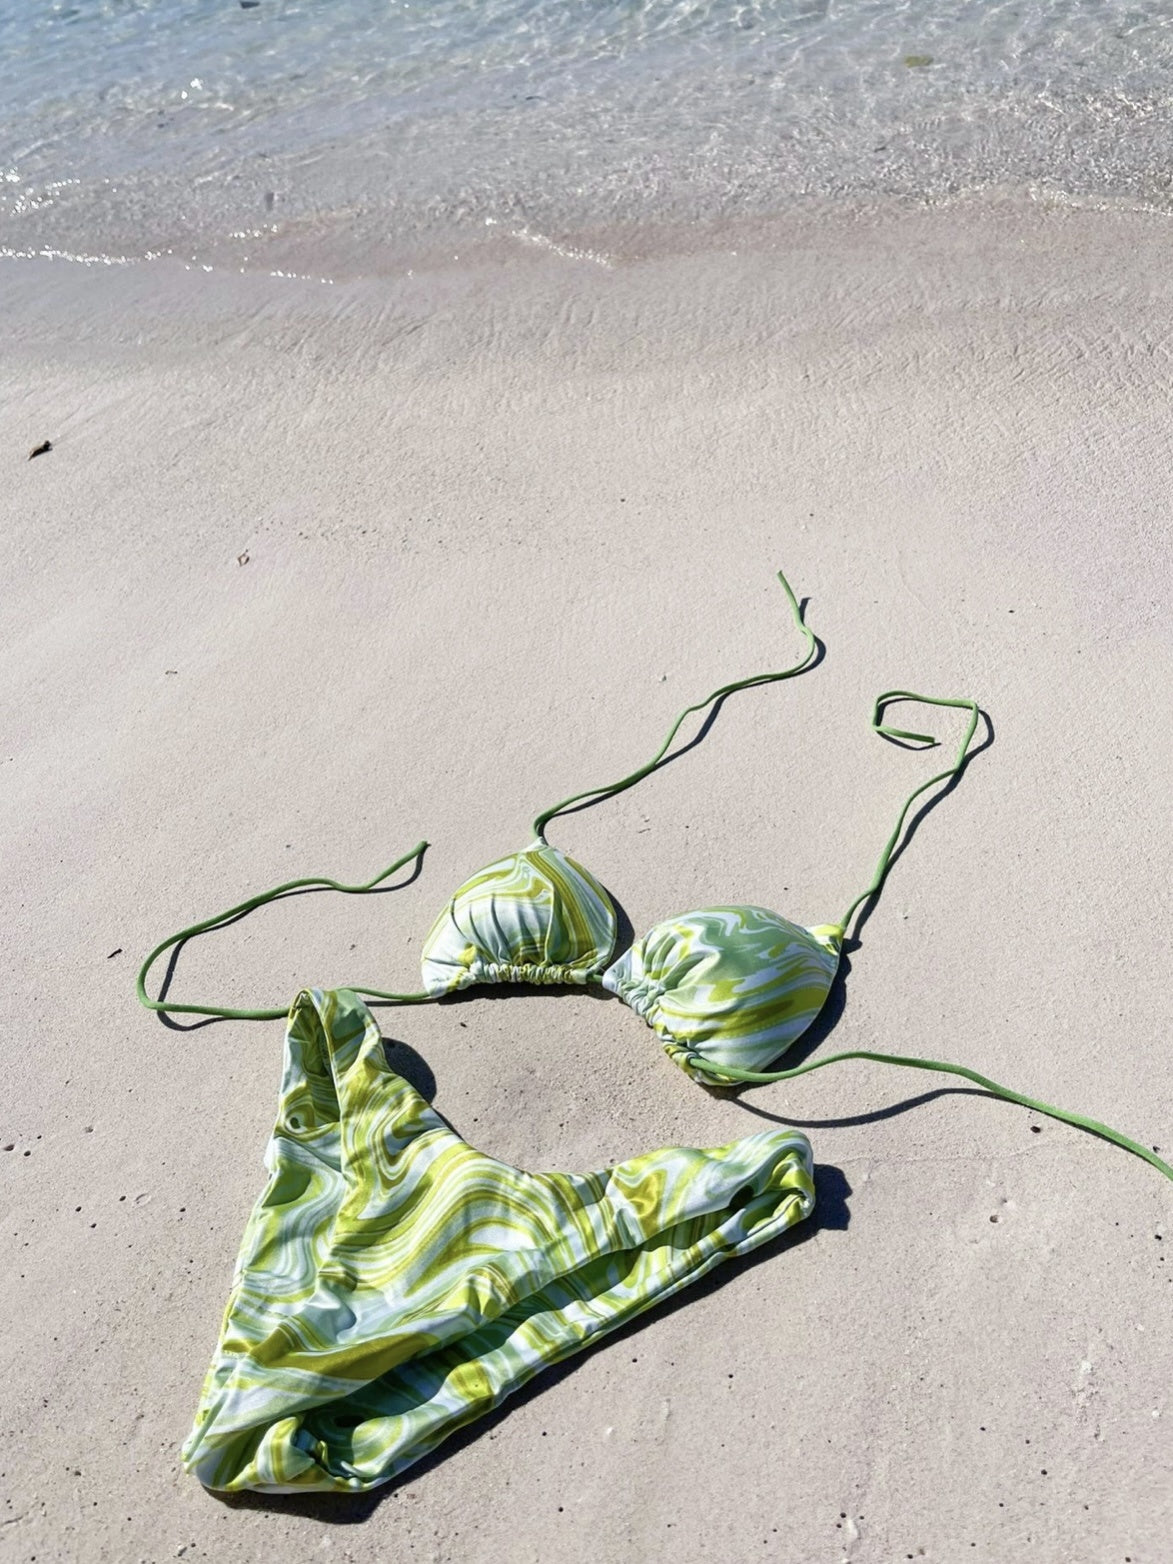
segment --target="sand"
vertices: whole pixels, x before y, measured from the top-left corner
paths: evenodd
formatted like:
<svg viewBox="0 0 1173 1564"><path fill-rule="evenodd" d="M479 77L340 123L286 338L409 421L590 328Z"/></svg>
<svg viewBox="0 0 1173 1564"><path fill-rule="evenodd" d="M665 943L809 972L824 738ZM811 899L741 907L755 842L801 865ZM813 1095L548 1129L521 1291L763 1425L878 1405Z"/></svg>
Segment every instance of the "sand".
<svg viewBox="0 0 1173 1564"><path fill-rule="evenodd" d="M104 269L9 259L0 274L1 629L0 816L4 944L3 1238L0 1553L7 1560L853 1561L1161 1561L1173 1522L1173 1189L1150 1168L1104 1142L930 1077L856 1063L730 1098L699 1090L617 1000L551 992L379 1014L405 1071L472 1142L523 1167L584 1169L668 1143L720 1144L781 1117L807 1129L819 1167L820 1208L805 1234L738 1266L563 1369L370 1501L217 1501L177 1465L262 1167L281 1065L280 1023L166 1027L133 1000L142 953L169 931L293 874L366 877L426 836L433 842L418 880L383 896L290 899L183 951L174 999L284 1005L303 984L414 987L420 941L447 894L480 864L526 843L535 810L572 790L625 773L655 747L677 709L726 679L791 660L796 643L773 572L785 568L827 653L806 678L731 699L704 741L637 789L550 830L612 888L637 930L686 907L739 899L815 923L834 917L863 885L905 793L940 764L869 734L870 701L892 685L981 700L994 734L956 789L924 818L853 950L830 1046L949 1057L1173 1151L1170 778L1173 574L1168 515L1172 283L1163 218L990 203L824 215L678 241L592 236L583 258L519 243L333 285L148 266Z"/></svg>

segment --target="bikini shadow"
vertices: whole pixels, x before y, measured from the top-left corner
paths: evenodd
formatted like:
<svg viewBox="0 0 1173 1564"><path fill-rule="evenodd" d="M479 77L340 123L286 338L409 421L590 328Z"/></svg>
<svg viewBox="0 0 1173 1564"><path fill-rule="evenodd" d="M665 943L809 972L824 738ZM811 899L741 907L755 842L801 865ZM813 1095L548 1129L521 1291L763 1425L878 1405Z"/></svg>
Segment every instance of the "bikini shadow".
<svg viewBox="0 0 1173 1564"><path fill-rule="evenodd" d="M382 1035L381 1039L384 1057L389 1068L409 1084L428 1104L438 1114L433 1102L439 1086L428 1062L413 1048L399 1039Z"/></svg>
<svg viewBox="0 0 1173 1564"><path fill-rule="evenodd" d="M492 1434L508 1416L577 1372L588 1353L584 1352L544 1370L494 1410L456 1433L402 1475L370 1493L355 1495L272 1496L254 1493L226 1494L208 1492L210 1496L231 1509L256 1510L302 1517L323 1523L343 1526L363 1524L386 1501L435 1470L448 1459ZM813 1216L748 1255L727 1261L700 1281L624 1325L589 1352L592 1357L620 1349L650 1327L703 1297L711 1297L749 1272L811 1241L821 1232L845 1232L851 1222L848 1201L853 1191L841 1169L829 1164L815 1164L816 1203Z"/></svg>
<svg viewBox="0 0 1173 1564"><path fill-rule="evenodd" d="M818 1119L804 1119L770 1112L732 1093L711 1089L713 1094L728 1098L732 1105L760 1119L783 1126L805 1130L852 1127L872 1124L896 1117L940 1098L957 1095L999 1101L997 1097L978 1088L956 1087L943 1087L931 1089L882 1108L859 1114Z"/></svg>
<svg viewBox="0 0 1173 1564"><path fill-rule="evenodd" d="M421 876L426 851L426 845L413 860L410 875L361 893L365 895L379 896L407 888ZM221 1017L206 1017L186 1022L177 1020L167 1011L156 1012L161 1023L169 1030L186 1033L196 1031L231 1018ZM179 958L189 938L199 937L193 933L175 945L171 951L158 996L160 1001L165 1000L175 975ZM308 886L286 892L272 899L277 901L318 894L332 890L327 886ZM214 933L232 926L257 909L249 907L216 924L214 929L201 931Z"/></svg>

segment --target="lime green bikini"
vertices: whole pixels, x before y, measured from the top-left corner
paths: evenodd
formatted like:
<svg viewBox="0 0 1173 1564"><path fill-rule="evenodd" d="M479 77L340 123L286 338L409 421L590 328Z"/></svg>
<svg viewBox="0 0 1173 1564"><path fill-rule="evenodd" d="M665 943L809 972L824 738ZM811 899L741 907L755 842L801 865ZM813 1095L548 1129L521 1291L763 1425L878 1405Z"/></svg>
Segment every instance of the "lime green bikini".
<svg viewBox="0 0 1173 1564"><path fill-rule="evenodd" d="M746 1253L811 1214L815 1199L810 1146L795 1130L767 1131L713 1151L669 1148L590 1175L524 1173L470 1148L391 1068L364 997L400 1004L426 1003L482 983L601 984L644 1018L685 1073L707 1085L784 1080L841 1060L862 1059L960 1076L1004 1098L1107 1138L1173 1178L1173 1168L1144 1146L1099 1122L1026 1097L957 1064L859 1050L769 1071L819 1015L838 971L843 942L857 909L880 890L914 801L965 768L980 716L975 702L888 691L876 700L871 726L881 735L923 748L936 740L886 725L885 710L898 700L961 709L969 716L953 765L917 787L903 806L869 883L837 921L807 929L761 907L730 905L702 909L663 921L614 960L618 924L612 898L592 874L545 840L549 821L576 804L612 796L636 784L663 760L686 717L738 690L791 677L809 667L818 648L788 584L780 578L806 651L792 667L725 686L681 714L652 760L614 784L571 796L537 816L533 844L481 870L456 891L423 942L421 990L396 994L364 987L300 993L287 1017L285 1072L278 1119L266 1159L269 1179L246 1230L219 1343L183 1461L210 1488L270 1491L361 1490L388 1481L553 1362L586 1347L732 1256ZM276 1019L282 1009L236 1010L150 998L145 983L155 960L187 939L303 886L369 892L422 853L424 843L360 886L315 878L290 881L171 936L150 952L138 976L138 997L153 1010L241 1019Z"/></svg>
<svg viewBox="0 0 1173 1564"><path fill-rule="evenodd" d="M289 1015L280 1108L266 1158L268 1183L247 1224L220 1339L183 1454L185 1464L207 1487L228 1491L365 1490L387 1482L548 1366L589 1346L731 1258L761 1246L810 1214L815 1200L810 1146L797 1131L771 1130L712 1151L668 1148L589 1174L523 1173L469 1147L388 1064L376 1020L354 993L311 991L299 994Z"/></svg>
<svg viewBox="0 0 1173 1564"><path fill-rule="evenodd" d="M922 748L936 745L933 736L892 727L883 720L888 706L904 701L967 712L966 727L953 764L917 787L903 805L869 883L836 922L805 928L765 908L732 905L701 909L666 920L613 961L618 922L609 894L587 870L545 840L548 823L576 804L613 796L635 785L663 760L687 715L704 710L733 692L792 677L808 668L818 649L789 584L779 575L796 626L806 647L793 666L726 685L681 713L653 758L620 781L572 795L538 815L533 844L480 870L456 891L424 940L421 990L399 994L354 984L354 993L398 1005L427 1002L481 983L599 984L619 996L655 1030L670 1057L703 1085L732 1085L783 1080L845 1059L863 1059L962 1077L995 1095L1111 1140L1173 1179L1173 1168L1141 1143L1088 1117L1033 1099L960 1065L868 1050L837 1054L786 1070L767 1068L793 1045L819 1015L838 971L843 941L856 911L880 890L912 806L927 790L962 774L980 718L973 700L929 697L902 690L885 691L874 703L871 728L884 737ZM274 1019L282 1009L229 1009L149 998L144 985L152 963L171 947L299 887L324 886L355 894L371 890L424 851L424 842L370 881L354 886L320 878L291 881L167 938L150 953L138 976L141 1003L156 1010L245 1019Z"/></svg>

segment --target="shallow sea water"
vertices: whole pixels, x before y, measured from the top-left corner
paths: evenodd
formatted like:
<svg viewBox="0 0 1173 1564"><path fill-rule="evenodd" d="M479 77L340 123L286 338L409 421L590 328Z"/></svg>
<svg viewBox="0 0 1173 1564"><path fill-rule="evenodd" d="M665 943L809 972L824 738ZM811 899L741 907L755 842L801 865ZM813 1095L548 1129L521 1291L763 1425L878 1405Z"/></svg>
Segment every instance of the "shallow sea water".
<svg viewBox="0 0 1173 1564"><path fill-rule="evenodd" d="M351 238L356 258L499 225L542 242L605 226L771 215L804 198L897 194L936 200L988 188L1173 209L1168 153L1173 122L1173 4L1116 0L613 0L335 0L55 0L0 0L0 252L56 251L106 260L169 252L254 266L330 235L335 257Z"/></svg>

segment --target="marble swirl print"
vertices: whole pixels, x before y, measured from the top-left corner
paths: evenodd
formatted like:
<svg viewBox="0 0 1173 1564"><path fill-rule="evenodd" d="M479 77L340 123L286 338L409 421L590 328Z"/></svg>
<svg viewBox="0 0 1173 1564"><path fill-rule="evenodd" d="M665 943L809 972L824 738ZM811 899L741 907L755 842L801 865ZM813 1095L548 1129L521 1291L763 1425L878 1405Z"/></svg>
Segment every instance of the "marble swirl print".
<svg viewBox="0 0 1173 1564"><path fill-rule="evenodd" d="M531 1379L541 1369L585 1348L729 1259L761 1245L811 1214L814 1204L811 1152L804 1135L787 1129L759 1133L717 1150L666 1148L590 1174L524 1173L470 1147L387 1062L377 1023L352 992L312 990L299 995L289 1015L278 1117L266 1156L268 1182L247 1223L220 1338L182 1458L208 1488L224 1491L366 1490L385 1483Z"/></svg>

